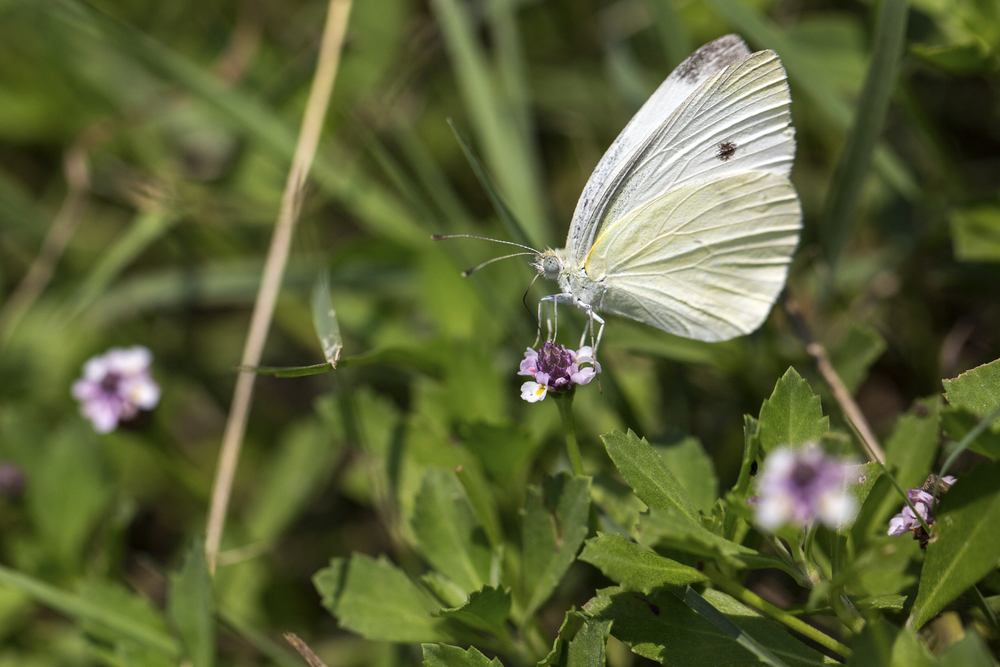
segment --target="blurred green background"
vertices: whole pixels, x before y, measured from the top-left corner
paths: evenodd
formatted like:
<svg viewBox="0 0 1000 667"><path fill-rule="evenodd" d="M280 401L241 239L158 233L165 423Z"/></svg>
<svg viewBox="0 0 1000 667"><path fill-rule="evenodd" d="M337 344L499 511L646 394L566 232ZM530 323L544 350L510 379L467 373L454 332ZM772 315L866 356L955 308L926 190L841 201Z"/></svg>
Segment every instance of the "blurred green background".
<svg viewBox="0 0 1000 667"><path fill-rule="evenodd" d="M310 317L310 290L326 270L347 356L384 350L381 361L306 378L259 378L216 582L220 664L255 665L288 659L272 638L285 629L300 633L332 665L415 663L420 652L367 642L337 629L309 580L334 555L389 553L411 571L420 571L407 520L424 469L474 463L500 498L506 528L515 531L527 481L566 465L556 407L522 403L516 365L535 337L534 320L520 302L535 272L518 259L497 263L463 281L459 271L503 252L502 246L472 241L430 242L431 233L474 233L509 239L445 120L451 118L479 154L536 246L561 247L579 192L602 153L653 89L694 48L728 32L739 32L754 49L775 48L789 73L798 149L792 177L805 211L804 232L788 286L877 432L884 435L916 398L941 393L940 380L1000 356L1000 6L993 0L913 0L898 79L886 81L892 100L870 171L842 156L876 44L876 5L840 0L479 0L355 0L329 116L263 363L273 366L309 365L323 360ZM97 608L112 607L162 633L166 583L204 527L218 447L253 302L313 71L326 3L309 0L102 1L1 0L0 13L0 458L19 465L27 479L24 496L0 499L0 563ZM632 322L610 319L602 348L602 385L577 392L578 425L588 472L611 468L596 436L628 426L657 444L697 438L711 455L721 484L730 485L738 472L744 413L756 414L778 377L793 363L819 393L825 391L779 305L758 333L715 346L679 339ZM165 664L103 627L0 584L0 665ZM99 437L79 414L68 390L85 360L115 345L150 347L164 398L146 424ZM83 210L43 291L15 310L10 298L39 254L50 226ZM593 593L595 572L579 563L551 605L553 622ZM830 184L862 176L857 208L838 218ZM578 337L583 318L571 313L562 322L566 343ZM539 282L529 291L528 305L555 288ZM827 393L823 407L842 421Z"/></svg>

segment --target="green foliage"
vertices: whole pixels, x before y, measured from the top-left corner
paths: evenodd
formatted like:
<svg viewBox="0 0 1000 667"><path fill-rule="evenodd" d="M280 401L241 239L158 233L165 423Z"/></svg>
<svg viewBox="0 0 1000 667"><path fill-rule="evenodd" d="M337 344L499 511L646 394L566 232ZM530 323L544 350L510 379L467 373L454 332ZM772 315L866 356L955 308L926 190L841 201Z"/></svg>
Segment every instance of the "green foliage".
<svg viewBox="0 0 1000 667"><path fill-rule="evenodd" d="M718 497L718 481L713 462L697 439L686 439L677 444L665 447L656 447L667 468L681 485L695 508L705 513L710 512L712 506Z"/></svg>
<svg viewBox="0 0 1000 667"><path fill-rule="evenodd" d="M442 610L438 615L443 618L457 620L473 628L496 634L502 634L505 622L510 612L511 604L511 593L509 589L486 586L469 594L468 601L456 608Z"/></svg>
<svg viewBox="0 0 1000 667"><path fill-rule="evenodd" d="M764 401L760 409L759 424L759 436L762 449L766 453L777 447L786 446L796 447L811 442L818 442L829 430L829 418L823 416L820 398L813 393L808 384L793 368L789 368L778 381L770 398Z"/></svg>
<svg viewBox="0 0 1000 667"><path fill-rule="evenodd" d="M1000 516L1000 464L982 465L963 477L942 499L937 510L937 539L928 545L926 560L921 571L920 586L907 624L918 629L948 604L983 577L1000 566L1000 533L996 529Z"/></svg>
<svg viewBox="0 0 1000 667"><path fill-rule="evenodd" d="M695 569L661 556L654 551L634 543L619 534L601 534L589 540L579 558L599 568L604 575L627 590L632 590L648 594L659 588L672 588L706 580L705 575Z"/></svg>
<svg viewBox="0 0 1000 667"><path fill-rule="evenodd" d="M205 559L204 543L197 539L190 547L180 571L171 577L168 604L168 613L180 639L185 652L193 667L212 667L215 663L215 632L213 616L213 600L212 585Z"/></svg>
<svg viewBox="0 0 1000 667"><path fill-rule="evenodd" d="M625 434L615 431L602 437L609 456L627 482L635 491L637 496L648 506L655 509L668 509L675 508L690 519L696 520L697 513L687 493L653 447L630 430Z"/></svg>
<svg viewBox="0 0 1000 667"><path fill-rule="evenodd" d="M950 219L951 231L954 244L954 253L957 260L974 262L993 261L1000 261L1000 206L987 205L962 209L952 212ZM925 57L931 56L936 64L940 64L946 57L949 61L948 68L963 67L974 68L977 63L978 48L974 45L950 48L945 51L924 51L921 55Z"/></svg>
<svg viewBox="0 0 1000 667"><path fill-rule="evenodd" d="M460 648L443 644L422 644L423 656L423 664L427 667L502 667L502 663L496 658L490 660L474 647L464 650Z"/></svg>

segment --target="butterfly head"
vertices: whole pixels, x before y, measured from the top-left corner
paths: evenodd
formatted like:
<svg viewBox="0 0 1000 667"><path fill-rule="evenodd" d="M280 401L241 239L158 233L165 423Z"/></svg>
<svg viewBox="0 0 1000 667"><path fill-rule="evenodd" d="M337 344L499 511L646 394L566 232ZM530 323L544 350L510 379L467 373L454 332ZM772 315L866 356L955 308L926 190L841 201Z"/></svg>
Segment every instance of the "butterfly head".
<svg viewBox="0 0 1000 667"><path fill-rule="evenodd" d="M543 277L552 280L557 280L563 271L563 263L561 258L556 251L550 249L536 255L536 261L530 265Z"/></svg>

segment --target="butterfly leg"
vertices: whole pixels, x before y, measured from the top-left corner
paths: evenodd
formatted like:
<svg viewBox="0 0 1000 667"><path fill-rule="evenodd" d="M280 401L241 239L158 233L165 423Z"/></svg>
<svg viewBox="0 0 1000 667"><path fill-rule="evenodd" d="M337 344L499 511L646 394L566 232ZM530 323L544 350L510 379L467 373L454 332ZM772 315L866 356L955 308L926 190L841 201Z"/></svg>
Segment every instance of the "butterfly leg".
<svg viewBox="0 0 1000 667"><path fill-rule="evenodd" d="M588 324L582 333L579 347L583 348L589 331L593 351L595 358L603 333L605 322L594 310L592 306L586 304L578 303L577 305L585 312L588 318ZM596 341L594 335L594 324L595 320L599 326Z"/></svg>
<svg viewBox="0 0 1000 667"><path fill-rule="evenodd" d="M539 301L539 329L536 338L535 345L537 346L540 337L541 329L540 321L541 323L542 304L545 303L547 307L546 315L547 341L554 341L556 337L558 329L558 304L563 303L575 304L576 300L571 294L563 293L542 297Z"/></svg>

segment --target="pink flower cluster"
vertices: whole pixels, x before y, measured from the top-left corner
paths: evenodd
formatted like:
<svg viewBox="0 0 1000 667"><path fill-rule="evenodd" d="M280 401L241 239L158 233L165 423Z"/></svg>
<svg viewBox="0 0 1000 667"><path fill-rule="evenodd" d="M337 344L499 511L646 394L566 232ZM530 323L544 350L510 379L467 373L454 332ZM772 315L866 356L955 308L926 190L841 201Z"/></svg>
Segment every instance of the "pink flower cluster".
<svg viewBox="0 0 1000 667"><path fill-rule="evenodd" d="M594 359L592 348L588 346L583 347L576 351L568 349L563 346L546 341L539 352L527 347L524 360L520 363L519 375L530 376L534 379L521 385L521 399L530 402L537 402L543 400L549 391L563 392L568 390L575 385L584 385L590 382L601 370L600 364Z"/></svg>
<svg viewBox="0 0 1000 667"><path fill-rule="evenodd" d="M151 378L152 353L142 345L129 348L112 348L103 355L93 357L86 362L83 368L83 376L72 386L72 394L80 403L80 413L92 422L95 430L100 433L107 433L116 429L120 422L126 422L136 417L140 411L153 409L160 400L160 386Z"/></svg>
<svg viewBox="0 0 1000 667"><path fill-rule="evenodd" d="M785 525L805 526L817 520L832 528L852 520L856 510L855 503L845 487L850 465L828 456L818 445L809 444L799 448L780 447L768 454L758 481L758 498L753 502L757 524L765 530L773 531Z"/></svg>
<svg viewBox="0 0 1000 667"><path fill-rule="evenodd" d="M909 489L907 495L915 510L928 526L936 522L933 513L933 508L938 502L926 489ZM921 528L919 520L908 505L903 507L902 511L890 520L888 535L893 536L899 536L909 532L913 532L915 528ZM940 479L940 490L945 491L956 482L956 477L946 476Z"/></svg>

